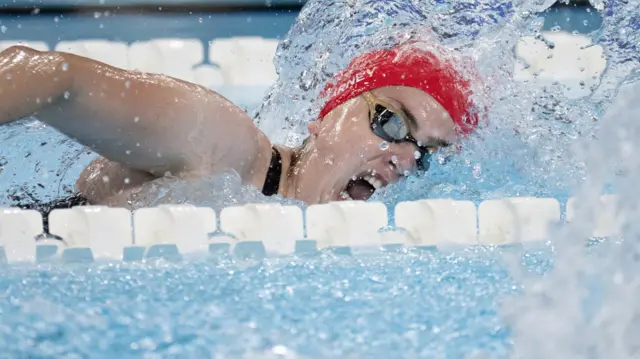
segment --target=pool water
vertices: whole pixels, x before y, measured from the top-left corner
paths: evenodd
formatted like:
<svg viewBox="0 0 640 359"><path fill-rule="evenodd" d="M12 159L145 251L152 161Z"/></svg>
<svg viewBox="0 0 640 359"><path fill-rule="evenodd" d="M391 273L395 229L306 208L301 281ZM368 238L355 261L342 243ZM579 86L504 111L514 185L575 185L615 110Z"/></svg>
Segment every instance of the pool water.
<svg viewBox="0 0 640 359"><path fill-rule="evenodd" d="M598 358L632 358L635 352L595 340L600 337L621 337L621 332L637 333L629 323L639 311L632 302L637 296L635 246L611 240L587 247L579 230L583 223L570 230L552 232L555 242L526 245L424 248L398 252L359 252L348 255L328 251L315 255L260 259L205 256L175 260L161 259L142 262L41 264L3 267L0 280L0 357L15 358L482 358L508 358L515 350L521 357ZM1 129L0 159L4 169L0 191L10 193L26 183L36 196L55 197L61 193L36 183L54 179L62 192L93 155L36 122L25 122ZM456 197L475 193L477 199L486 196L565 194L574 183L560 183L583 175L532 167L538 162L523 162L526 169L537 173L536 182L517 181L518 173L506 172L503 167L484 167L479 180L461 191L445 183L432 194ZM612 113L608 132L603 133L595 147L579 152L590 160L595 183L587 188L593 193L600 191L607 161L620 158L621 141L605 141L621 135L612 129L625 128L632 139L640 134L626 115L635 112ZM602 22L592 13L580 8L574 21L566 20L574 11L565 7L548 14L544 27L569 26L568 31L595 31ZM121 29L120 37L133 35L133 23L112 23L83 19L82 25L92 37L101 35L104 28ZM559 108L574 121L594 122L578 101L546 107L552 113ZM637 203L633 183L635 162L619 166L633 176L620 180L618 190ZM564 149L569 137L579 134L579 129L566 124L554 127L553 139ZM26 37L37 38L26 19L2 19L14 23L10 35L23 29ZM584 325L583 315L609 320L608 325ZM189 26L172 25L174 29L198 28L197 15L185 19ZM406 196L425 193L424 182L416 182ZM521 161L530 157L528 152L507 152L496 163L510 155ZM264 22L252 30L269 27L275 37L285 35L266 25L275 18L258 20ZM530 133L533 146L546 128L535 129ZM507 178L513 182L507 189L491 181ZM628 43L608 41L633 55ZM260 98L240 99L256 109ZM435 180L445 181L447 169L435 173ZM607 303L603 307L616 315L603 315L597 302ZM628 238L637 238L636 226L631 226ZM464 164L467 172L473 172L474 165ZM59 34L48 34L54 42Z"/></svg>
<svg viewBox="0 0 640 359"><path fill-rule="evenodd" d="M50 264L33 267L13 267L5 269L0 284L1 301L0 343L3 357L110 358L143 357L238 358L451 358L483 353L505 358L509 348L509 331L498 315L498 306L502 298L517 295L520 286L508 275L506 257L521 261L532 273L545 271L550 267L549 248L477 248L451 251L426 248L397 253L360 253L349 256L326 252L314 256L273 258L257 260L223 257L192 258L180 263L162 260L139 263Z"/></svg>

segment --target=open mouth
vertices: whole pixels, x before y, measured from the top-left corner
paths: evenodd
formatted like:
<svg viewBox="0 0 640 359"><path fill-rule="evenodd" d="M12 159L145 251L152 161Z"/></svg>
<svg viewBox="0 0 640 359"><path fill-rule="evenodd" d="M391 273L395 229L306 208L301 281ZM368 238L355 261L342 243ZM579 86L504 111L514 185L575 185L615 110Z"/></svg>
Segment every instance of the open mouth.
<svg viewBox="0 0 640 359"><path fill-rule="evenodd" d="M345 189L340 193L340 197L344 200L368 200L375 192L375 191L386 186L388 184L379 176L377 176L375 171L366 171L358 176L354 176L348 183Z"/></svg>

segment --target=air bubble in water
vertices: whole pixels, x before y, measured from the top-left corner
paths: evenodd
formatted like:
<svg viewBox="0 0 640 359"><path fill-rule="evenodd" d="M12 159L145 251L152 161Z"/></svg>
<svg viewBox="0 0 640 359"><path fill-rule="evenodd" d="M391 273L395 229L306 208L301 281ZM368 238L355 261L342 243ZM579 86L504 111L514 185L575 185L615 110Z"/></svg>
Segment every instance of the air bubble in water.
<svg viewBox="0 0 640 359"><path fill-rule="evenodd" d="M61 69L62 67L62 71L68 71L69 66L68 63L63 63Z"/></svg>
<svg viewBox="0 0 640 359"><path fill-rule="evenodd" d="M70 93L69 91L65 91L63 96L64 96L65 99L69 99L70 97Z"/></svg>
<svg viewBox="0 0 640 359"><path fill-rule="evenodd" d="M393 164L397 164L398 163L398 159L397 156L393 155L391 159L391 160Z"/></svg>
<svg viewBox="0 0 640 359"><path fill-rule="evenodd" d="M388 142L387 141L383 141L379 144L379 148L384 151L388 150L390 146Z"/></svg>
<svg viewBox="0 0 640 359"><path fill-rule="evenodd" d="M1 27L0 25L0 30L2 33L6 33L7 31L7 27L3 25Z"/></svg>
<svg viewBox="0 0 640 359"><path fill-rule="evenodd" d="M128 89L129 89L131 84L130 81L126 81L125 83L125 87Z"/></svg>
<svg viewBox="0 0 640 359"><path fill-rule="evenodd" d="M134 119L134 122L137 123L141 120L140 119L137 115Z"/></svg>
<svg viewBox="0 0 640 359"><path fill-rule="evenodd" d="M415 159L419 159L423 156L422 155L420 151L415 151L414 153L414 157Z"/></svg>

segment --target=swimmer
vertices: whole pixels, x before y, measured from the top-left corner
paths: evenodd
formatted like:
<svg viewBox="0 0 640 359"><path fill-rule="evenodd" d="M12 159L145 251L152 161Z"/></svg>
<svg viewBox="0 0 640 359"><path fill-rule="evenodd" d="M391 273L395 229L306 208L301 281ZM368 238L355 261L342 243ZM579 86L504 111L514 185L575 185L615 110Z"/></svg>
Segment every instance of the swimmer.
<svg viewBox="0 0 640 359"><path fill-rule="evenodd" d="M474 130L478 122L470 98L468 81L447 61L411 42L391 48L371 51L353 59L347 68L335 75L322 92L322 107L318 117L308 124L309 136L299 148L289 148L272 144L243 110L212 90L166 76L119 69L90 59L62 52L42 52L16 45L0 53L0 126L32 115L83 145L92 148L99 156L82 173L76 183L76 190L83 203L128 207L143 184L168 174L185 179L213 176L232 171L238 174L243 183L253 186L267 196L279 195L311 204L345 200L367 200L375 191L398 182L405 177L428 169L433 153Z"/></svg>

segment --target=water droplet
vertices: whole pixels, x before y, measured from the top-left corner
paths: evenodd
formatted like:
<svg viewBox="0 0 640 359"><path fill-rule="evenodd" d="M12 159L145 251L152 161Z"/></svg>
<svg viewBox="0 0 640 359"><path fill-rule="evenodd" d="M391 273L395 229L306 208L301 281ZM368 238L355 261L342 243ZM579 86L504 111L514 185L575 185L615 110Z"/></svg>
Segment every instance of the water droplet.
<svg viewBox="0 0 640 359"><path fill-rule="evenodd" d="M108 183L109 181L109 177L107 176L103 176L102 179L104 183Z"/></svg>
<svg viewBox="0 0 640 359"><path fill-rule="evenodd" d="M391 159L391 160L393 164L397 164L398 163L398 159L397 156L393 155Z"/></svg>
<svg viewBox="0 0 640 359"><path fill-rule="evenodd" d="M125 84L125 86L127 89L130 88L131 83L129 82L131 81L126 81Z"/></svg>
<svg viewBox="0 0 640 359"><path fill-rule="evenodd" d="M203 23L203 18L201 17L199 17L198 20L199 23Z"/></svg>
<svg viewBox="0 0 640 359"><path fill-rule="evenodd" d="M64 97L65 99L69 99L70 97L70 93L69 91L65 91L64 93Z"/></svg>
<svg viewBox="0 0 640 359"><path fill-rule="evenodd" d="M125 178L124 181L125 184L129 184L130 183L130 179L129 178Z"/></svg>
<svg viewBox="0 0 640 359"><path fill-rule="evenodd" d="M35 8L32 12L32 14L38 14L40 13L40 9L39 8Z"/></svg>
<svg viewBox="0 0 640 359"><path fill-rule="evenodd" d="M57 17L54 17L54 22L57 22L55 23L59 22L59 17L55 16Z"/></svg>
<svg viewBox="0 0 640 359"><path fill-rule="evenodd" d="M137 115L134 119L135 124L136 123L140 121L140 119Z"/></svg>
<svg viewBox="0 0 640 359"><path fill-rule="evenodd" d="M7 27L3 25L1 27L0 25L0 30L2 33L6 33L7 31Z"/></svg>
<svg viewBox="0 0 640 359"><path fill-rule="evenodd" d="M561 31L561 27L559 26L555 26L550 29L553 32L559 32Z"/></svg>
<svg viewBox="0 0 640 359"><path fill-rule="evenodd" d="M101 23L99 26L99 28L102 28L100 29L104 28L104 24Z"/></svg>
<svg viewBox="0 0 640 359"><path fill-rule="evenodd" d="M379 144L379 148L384 151L388 150L390 146L388 142L387 141L383 141Z"/></svg>
<svg viewBox="0 0 640 359"><path fill-rule="evenodd" d="M124 152L128 155L129 155L133 152L131 150L127 150Z"/></svg>
<svg viewBox="0 0 640 359"><path fill-rule="evenodd" d="M101 17L103 15L99 12L95 12L94 14L94 18L97 19Z"/></svg>
<svg viewBox="0 0 640 359"><path fill-rule="evenodd" d="M62 70L64 71L68 71L69 66L68 63L63 63L62 66Z"/></svg>
<svg viewBox="0 0 640 359"><path fill-rule="evenodd" d="M140 143L136 143L136 147L140 147Z"/></svg>
<svg viewBox="0 0 640 359"><path fill-rule="evenodd" d="M414 157L415 159L419 159L423 156L422 155L420 151L415 151L414 153Z"/></svg>
<svg viewBox="0 0 640 359"><path fill-rule="evenodd" d="M473 166L473 174L475 178L479 178L481 175L481 166L478 164L477 164Z"/></svg>
<svg viewBox="0 0 640 359"><path fill-rule="evenodd" d="M583 23L583 25L587 26L589 22L587 21L589 20L584 20Z"/></svg>
<svg viewBox="0 0 640 359"><path fill-rule="evenodd" d="M157 152L156 155L158 158L161 158L162 156L163 155L159 152Z"/></svg>
<svg viewBox="0 0 640 359"><path fill-rule="evenodd" d="M40 98L36 98L36 103L39 104L40 104L41 100Z"/></svg>
<svg viewBox="0 0 640 359"><path fill-rule="evenodd" d="M8 80L11 80L12 78L12 74L8 73L6 76L7 81Z"/></svg>

